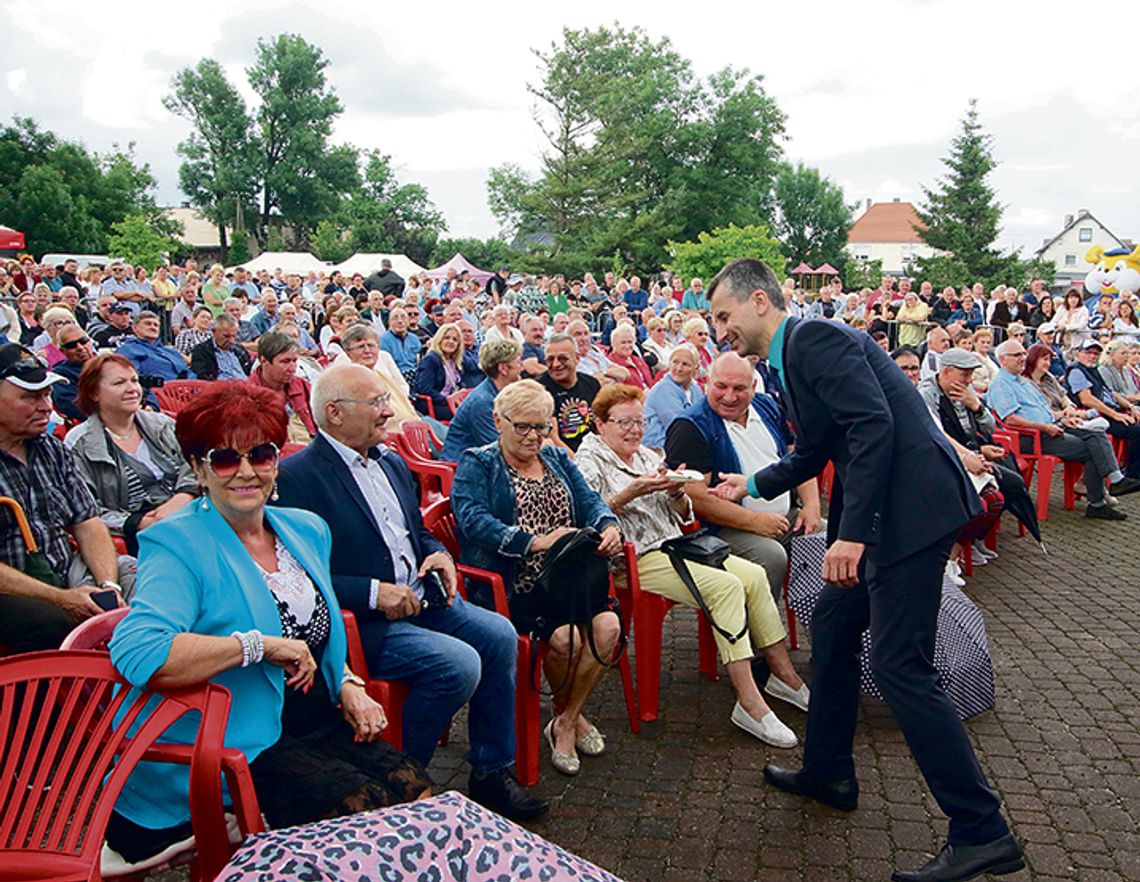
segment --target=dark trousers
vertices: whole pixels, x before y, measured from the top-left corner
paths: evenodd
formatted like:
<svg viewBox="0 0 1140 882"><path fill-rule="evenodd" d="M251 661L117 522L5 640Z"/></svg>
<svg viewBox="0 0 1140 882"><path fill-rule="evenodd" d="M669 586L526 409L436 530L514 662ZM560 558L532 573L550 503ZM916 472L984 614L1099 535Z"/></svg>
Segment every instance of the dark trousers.
<svg viewBox="0 0 1140 882"><path fill-rule="evenodd" d="M933 661L943 568L955 535L950 535L890 566L877 567L865 558L860 568L862 580L852 589L826 585L816 605L811 626L814 674L803 765L804 773L826 780L855 778L853 743L859 700L861 634L871 627L870 665L874 677L902 731L915 760L941 808L950 819L949 842L956 845L982 844L1008 833L997 796L989 786L960 719L942 687Z"/></svg>
<svg viewBox="0 0 1140 882"><path fill-rule="evenodd" d="M1134 478L1140 478L1140 424L1126 424L1117 420L1109 419L1108 435L1126 439L1128 443L1127 448L1127 459L1123 469L1127 477Z"/></svg>
<svg viewBox="0 0 1140 882"><path fill-rule="evenodd" d="M0 647L10 653L57 649L76 624L60 607L35 599L0 594Z"/></svg>

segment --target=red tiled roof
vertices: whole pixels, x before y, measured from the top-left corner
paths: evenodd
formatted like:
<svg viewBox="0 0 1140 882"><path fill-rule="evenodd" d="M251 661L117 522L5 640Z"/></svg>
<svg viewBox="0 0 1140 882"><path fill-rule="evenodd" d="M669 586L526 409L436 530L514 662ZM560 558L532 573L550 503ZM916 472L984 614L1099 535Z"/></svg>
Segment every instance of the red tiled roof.
<svg viewBox="0 0 1140 882"><path fill-rule="evenodd" d="M873 203L868 210L853 224L848 233L848 243L869 243L892 242L917 243L922 241L915 227L924 228L913 205L908 202Z"/></svg>

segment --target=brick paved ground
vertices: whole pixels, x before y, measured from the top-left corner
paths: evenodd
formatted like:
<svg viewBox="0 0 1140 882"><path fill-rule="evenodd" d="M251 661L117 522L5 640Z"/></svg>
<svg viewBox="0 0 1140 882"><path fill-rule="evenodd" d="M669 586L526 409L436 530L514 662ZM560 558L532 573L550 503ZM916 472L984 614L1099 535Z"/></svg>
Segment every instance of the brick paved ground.
<svg viewBox="0 0 1140 882"><path fill-rule="evenodd" d="M544 755L538 791L554 803L550 816L532 829L633 882L681 882L887 880L893 868L919 866L941 843L946 827L885 706L866 699L855 746L862 794L859 811L849 815L783 794L763 784L760 770L767 761L796 765L801 752L772 750L728 724L733 698L726 677L715 683L697 679L696 621L688 611L674 611L667 621L660 719L635 736L628 732L617 676L610 677L589 709L610 740L606 756L583 760L583 772L571 780L556 773ZM966 590L985 612L996 677L997 709L967 722L982 764L1002 796L1015 831L1026 846L1029 866L1010 880L1106 882L1140 879L1140 596L1134 562L1140 536L1140 495L1121 502L1132 521L1105 525L1062 510L1057 498L1043 532L1051 553L1044 558L1029 539L1018 539L1007 516L997 561L979 569ZM451 744L439 750L431 771L442 787L466 788L465 725L458 719ZM782 717L803 736L804 715L776 703ZM810 678L808 651L793 654L798 667Z"/></svg>

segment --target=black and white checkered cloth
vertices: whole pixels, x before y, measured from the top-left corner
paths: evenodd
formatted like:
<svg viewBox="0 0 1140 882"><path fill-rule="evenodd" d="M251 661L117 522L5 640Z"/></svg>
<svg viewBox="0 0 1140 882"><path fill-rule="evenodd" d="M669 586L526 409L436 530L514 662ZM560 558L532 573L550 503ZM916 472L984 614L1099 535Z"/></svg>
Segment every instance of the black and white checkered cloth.
<svg viewBox="0 0 1140 882"><path fill-rule="evenodd" d="M963 720L995 707L994 677L983 616L975 604L956 586L945 584L942 593L935 648L935 664L941 676L941 683ZM789 602L798 619L809 626L815 605L824 586L821 571L827 541L821 533L793 539L790 561ZM874 682L869 666L870 630L863 634L863 651L861 655L861 684L864 691L882 701L883 696Z"/></svg>

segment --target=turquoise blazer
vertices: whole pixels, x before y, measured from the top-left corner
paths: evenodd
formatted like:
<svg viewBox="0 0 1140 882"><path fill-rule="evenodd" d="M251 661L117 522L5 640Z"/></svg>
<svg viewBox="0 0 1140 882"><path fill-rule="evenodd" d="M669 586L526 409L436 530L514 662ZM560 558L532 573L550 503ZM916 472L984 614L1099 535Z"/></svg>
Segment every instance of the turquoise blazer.
<svg viewBox="0 0 1140 882"><path fill-rule="evenodd" d="M129 613L115 631L109 648L114 665L132 685L143 688L167 659L174 636L185 633L228 637L235 631L259 630L266 636L282 636L277 606L256 564L228 523L205 498L190 504L139 534L140 550L136 593ZM319 668L334 702L338 700L346 656L346 636L328 568L332 534L323 519L302 510L267 507L264 514L275 533L308 573L328 605L333 626ZM233 699L225 737L226 746L242 750L250 762L280 738L285 681L284 670L265 662L257 665L231 668L211 680L229 689ZM139 825L155 830L188 821L189 768L169 764L143 763L130 777L115 809ZM162 740L174 743L192 743L198 726L197 714L176 721Z"/></svg>

